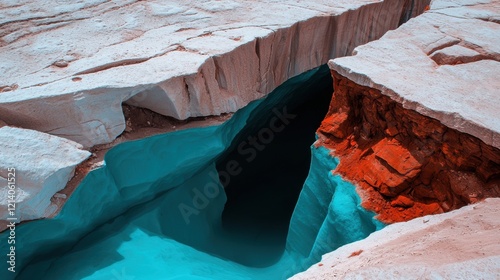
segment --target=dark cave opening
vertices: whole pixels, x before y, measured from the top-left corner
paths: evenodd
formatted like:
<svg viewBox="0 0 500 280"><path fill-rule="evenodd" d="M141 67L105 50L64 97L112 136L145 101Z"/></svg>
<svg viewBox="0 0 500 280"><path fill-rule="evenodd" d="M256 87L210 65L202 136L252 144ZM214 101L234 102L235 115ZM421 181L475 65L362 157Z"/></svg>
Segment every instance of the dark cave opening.
<svg viewBox="0 0 500 280"><path fill-rule="evenodd" d="M227 234L238 243L247 243L252 249L245 252L245 259L260 259L263 266L278 259L284 250L291 216L293 212L304 182L309 172L310 160L310 146L315 140L315 132L327 112L333 91L332 81L328 68L324 67L313 76L305 80L299 76L291 79L281 86L281 91L271 93L279 95L273 105L265 104L267 110L256 110L262 112L250 118L245 129L234 139L230 147L217 162L217 168L221 182L225 187L227 199L222 217L222 225Z"/></svg>

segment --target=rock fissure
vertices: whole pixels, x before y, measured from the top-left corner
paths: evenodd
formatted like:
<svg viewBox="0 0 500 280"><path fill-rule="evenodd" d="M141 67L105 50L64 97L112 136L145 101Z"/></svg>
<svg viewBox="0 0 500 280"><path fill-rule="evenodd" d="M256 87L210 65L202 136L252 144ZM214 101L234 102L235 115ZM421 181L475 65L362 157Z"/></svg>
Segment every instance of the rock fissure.
<svg viewBox="0 0 500 280"><path fill-rule="evenodd" d="M107 70L114 67L126 66L129 65L141 63L151 59L151 57L149 58L143 58L129 59L116 61L112 63L101 65L97 67L88 69L80 72L75 73L74 76L81 75L96 73L98 72Z"/></svg>

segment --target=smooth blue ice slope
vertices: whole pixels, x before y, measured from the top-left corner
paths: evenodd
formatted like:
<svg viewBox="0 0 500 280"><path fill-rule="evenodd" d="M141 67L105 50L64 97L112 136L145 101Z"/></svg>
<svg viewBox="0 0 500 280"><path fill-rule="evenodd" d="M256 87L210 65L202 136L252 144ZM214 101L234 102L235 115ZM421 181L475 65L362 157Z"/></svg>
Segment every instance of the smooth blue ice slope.
<svg viewBox="0 0 500 280"><path fill-rule="evenodd" d="M90 172L55 218L30 222L16 227L16 274L8 272L5 265L0 274L1 279L70 279L283 279L303 270L320 259L321 255L343 245L363 238L384 225L373 219L373 214L360 207L360 200L351 184L331 174L337 163L324 148L312 148L311 168L292 217L285 249L280 259L266 267L249 267L234 261L233 254L244 254L252 250L252 241L244 242L235 238L221 227L221 217L226 198L223 188L214 175L217 159L229 146L250 120L272 109L287 103L290 97L300 85L310 85L329 75L328 68L323 66L289 80L264 99L253 102L236 113L229 121L219 126L186 130L152 137L119 145L108 152L103 167ZM0 234L0 252L7 252L6 232ZM196 210L186 218L186 209Z"/></svg>

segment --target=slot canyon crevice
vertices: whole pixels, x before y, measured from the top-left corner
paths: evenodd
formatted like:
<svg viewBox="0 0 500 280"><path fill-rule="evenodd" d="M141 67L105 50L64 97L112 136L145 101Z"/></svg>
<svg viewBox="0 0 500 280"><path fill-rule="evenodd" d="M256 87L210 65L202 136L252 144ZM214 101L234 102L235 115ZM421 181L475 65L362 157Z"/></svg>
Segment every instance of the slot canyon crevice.
<svg viewBox="0 0 500 280"><path fill-rule="evenodd" d="M254 266L264 266L276 261L284 251L289 222L310 167L310 147L315 140L315 133L327 112L333 90L331 76L320 71L316 82L299 84L293 79L283 86L296 83L286 95L280 98L282 101L261 114L251 117L247 126L235 138L228 151L218 160L217 165L222 184L225 188L227 200L222 217L222 227L244 246L245 254L234 254L239 259L253 260L240 262ZM231 177L227 169L235 170L237 175Z"/></svg>
<svg viewBox="0 0 500 280"><path fill-rule="evenodd" d="M144 268L133 265L138 262L149 264L149 277L191 271L196 275L205 275L210 268L210 277L216 277L272 279L285 278L305 269L320 259L321 255L343 245L363 238L384 225L373 219L374 214L359 206L361 201L353 185L330 173L338 163L325 149L311 146L315 140L315 131L328 110L328 103L332 95L332 82L328 67L324 65L288 80L265 98L253 102L237 112L222 125L183 130L119 144L105 155L106 165L90 173L57 217L46 220L34 221L25 225L19 235L29 241L27 235L36 233L38 240L46 240L35 247L24 247L32 256L20 274L18 279L31 279L42 272L48 280L70 273L76 278L103 277L124 270L133 275L144 274ZM235 169L241 169L240 173L227 179L223 173ZM51 227L65 225L54 240ZM86 218L74 219L83 206L86 210ZM92 199L97 192L106 194L100 203ZM265 143L262 147L252 144L252 136ZM143 252L156 252L145 260ZM161 265L165 261L172 263L168 267ZM262 151L249 152L252 147ZM310 213L315 213L315 218L310 220ZM239 162L237 168L231 162Z"/></svg>

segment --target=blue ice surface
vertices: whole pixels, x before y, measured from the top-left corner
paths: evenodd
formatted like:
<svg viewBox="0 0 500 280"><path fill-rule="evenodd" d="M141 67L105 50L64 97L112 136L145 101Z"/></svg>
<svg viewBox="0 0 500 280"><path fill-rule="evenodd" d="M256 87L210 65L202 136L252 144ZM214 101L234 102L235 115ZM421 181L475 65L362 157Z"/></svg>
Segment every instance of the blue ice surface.
<svg viewBox="0 0 500 280"><path fill-rule="evenodd" d="M232 260L231 254L243 255L253 249L252 241L242 242L227 234L221 225L221 216L226 199L222 186L214 177L216 160L252 118L287 100L287 95L299 83L314 83L317 76L328 74L328 68L324 66L307 72L286 82L266 98L253 102L236 113L230 120L219 126L191 129L151 137L118 145L106 154L104 166L89 173L55 218L35 221L16 226L16 274L2 268L0 279L158 279L284 279L307 268L321 259L321 255L348 243L362 239L385 225L372 218L374 214L362 208L354 186L331 172L339 162L323 147L311 147L312 153L311 167L291 220L285 249L280 259L266 267L254 267L246 266ZM7 242L2 242L0 252L7 252ZM7 231L0 235L0 240L6 241Z"/></svg>

